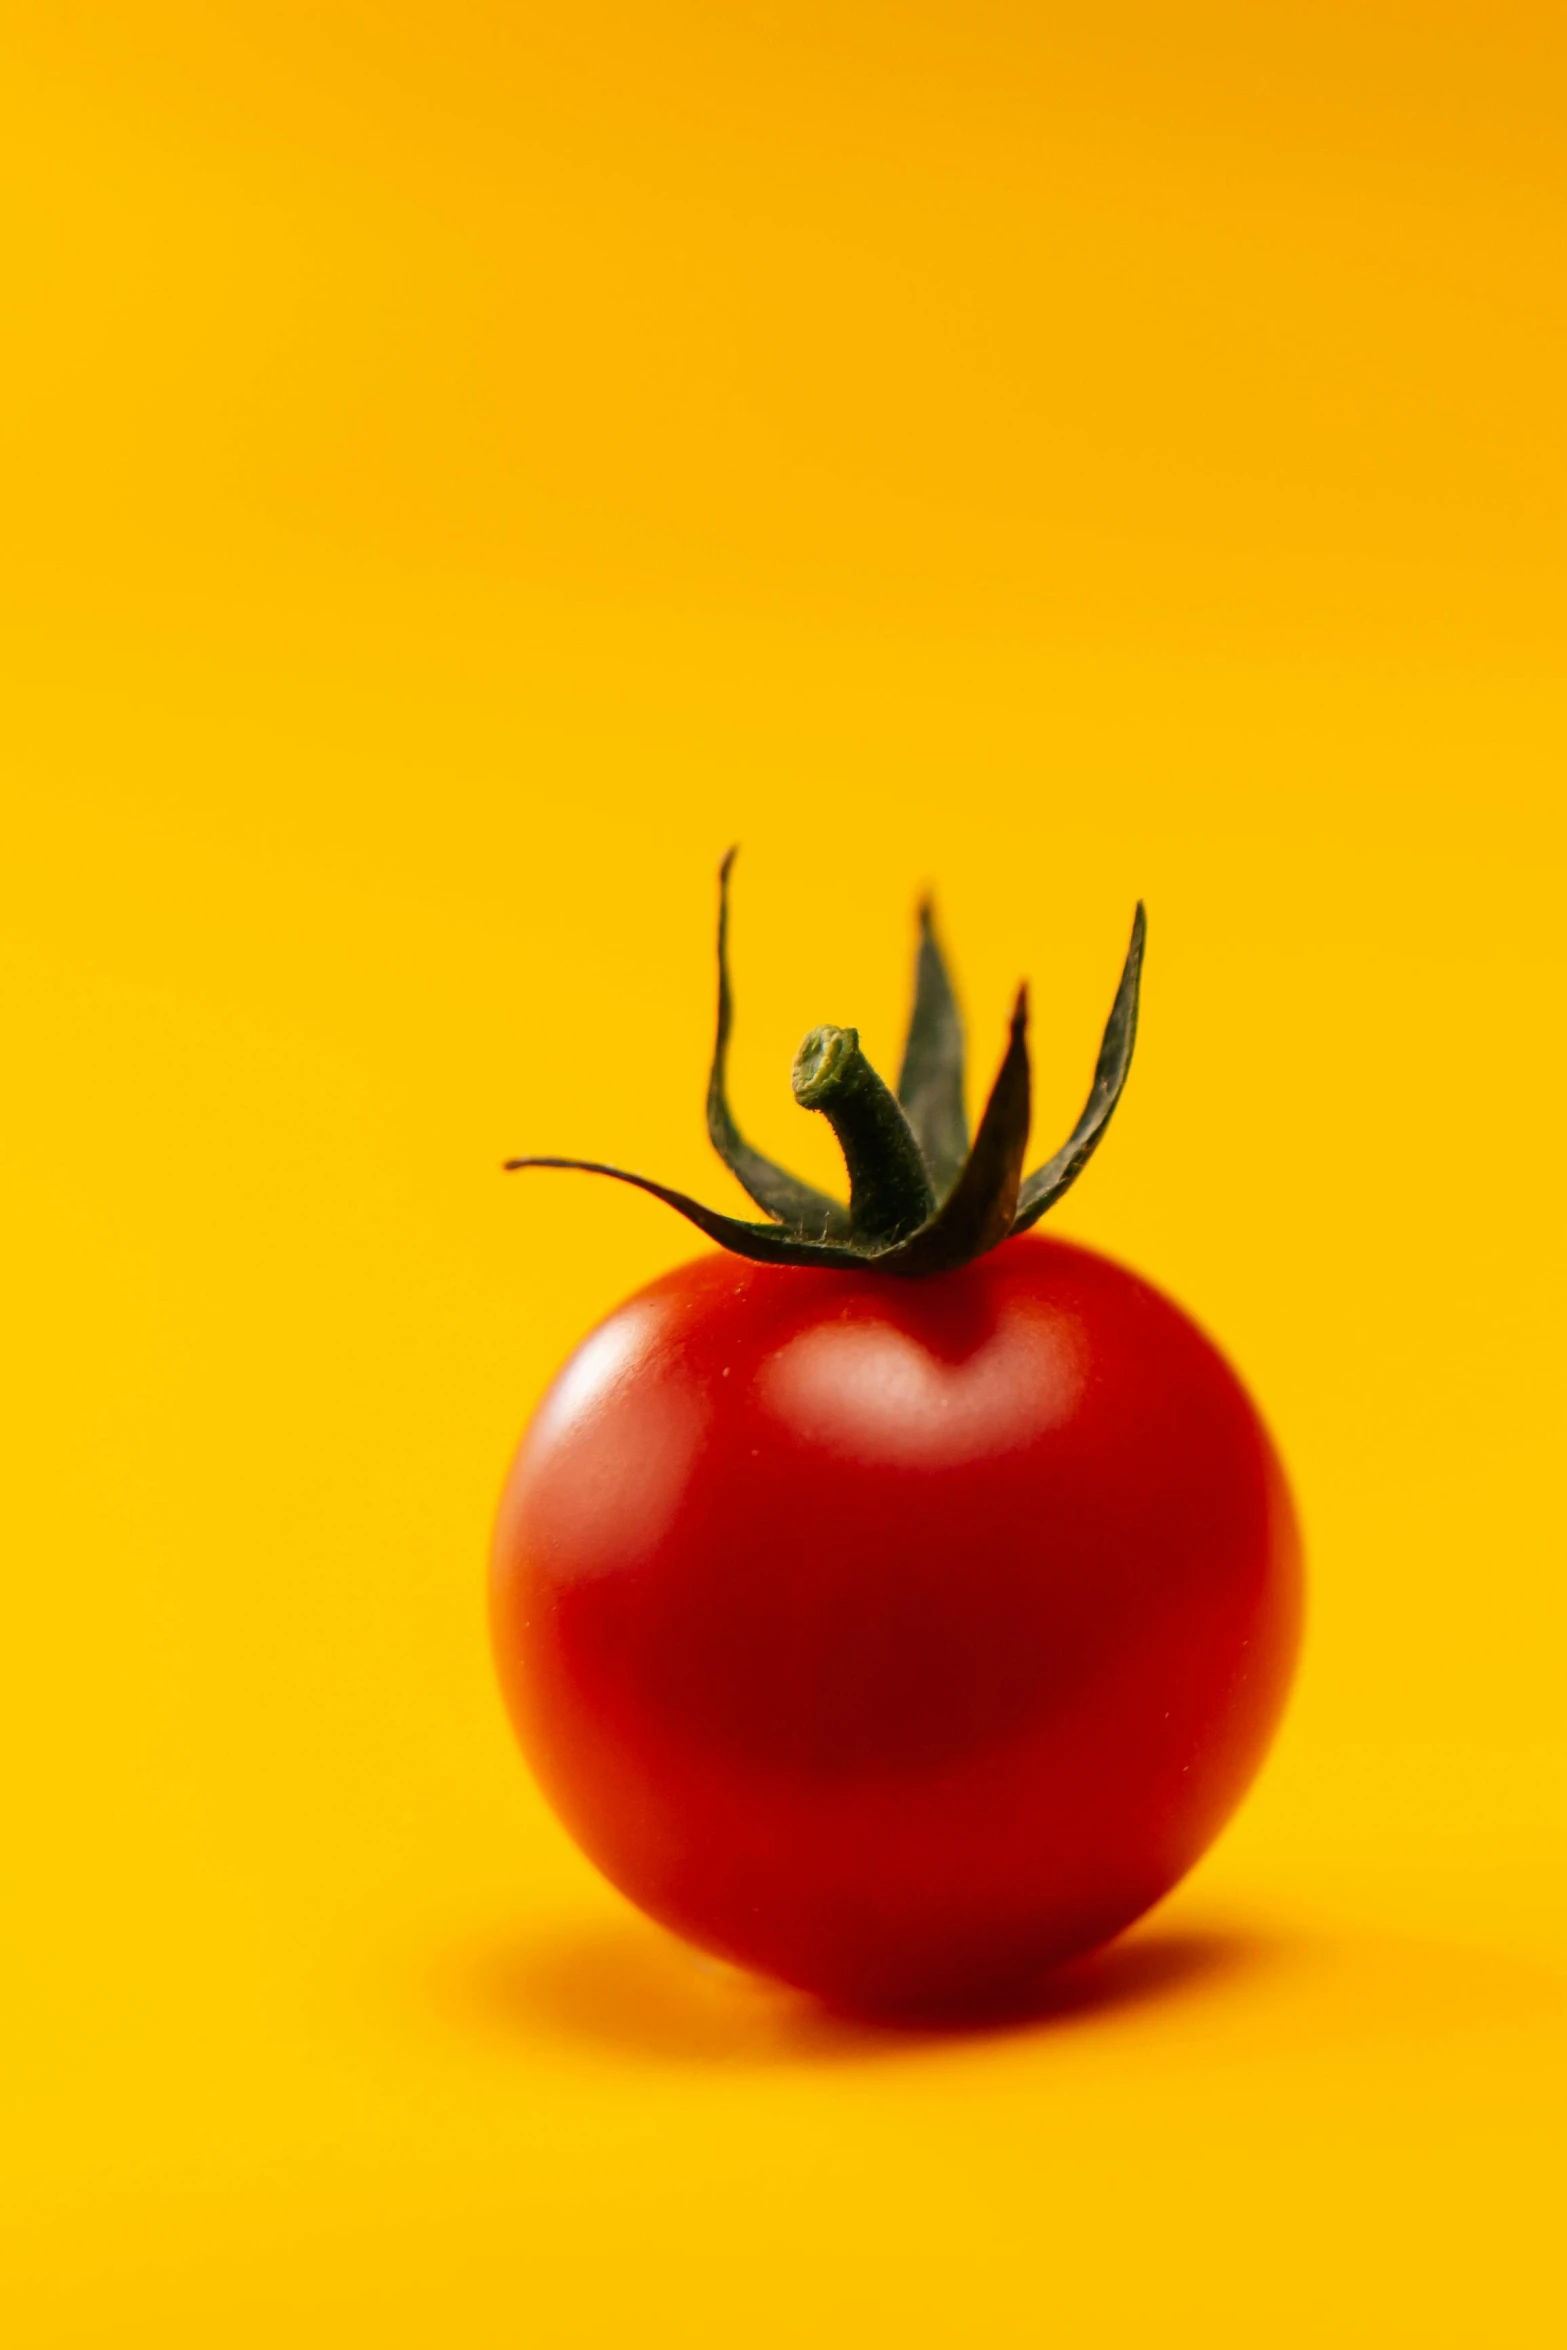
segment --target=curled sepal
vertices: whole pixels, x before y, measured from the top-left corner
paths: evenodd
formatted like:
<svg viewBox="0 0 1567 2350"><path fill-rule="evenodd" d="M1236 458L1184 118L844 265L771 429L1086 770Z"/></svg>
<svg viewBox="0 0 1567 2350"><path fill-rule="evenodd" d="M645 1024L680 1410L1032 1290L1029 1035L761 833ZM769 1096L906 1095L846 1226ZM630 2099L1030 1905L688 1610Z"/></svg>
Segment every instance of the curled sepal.
<svg viewBox="0 0 1567 2350"><path fill-rule="evenodd" d="M1024 1232L1065 1193L1087 1163L1104 1134L1122 1092L1131 1063L1136 1034L1141 970L1146 928L1145 910L1139 901L1117 993L1104 1034L1092 1087L1084 1110L1066 1143L1046 1162L1027 1177L1019 1194L1013 1232Z"/></svg>
<svg viewBox="0 0 1567 2350"><path fill-rule="evenodd" d="M721 863L718 935L718 1004L716 1034L707 1095L707 1129L714 1149L753 1200L792 1235L813 1239L848 1239L851 1227L850 1212L836 1200L794 1176L751 1147L742 1137L727 1101L727 1058L732 1019L732 995L727 950L729 881L736 852L732 847Z"/></svg>
<svg viewBox="0 0 1567 2350"><path fill-rule="evenodd" d="M1014 1228L1030 1120L1031 1082L1027 1043L1027 990L1020 987L1012 1013L1008 1045L969 1154L956 1181L932 1219L907 1241L874 1257L876 1270L923 1277L957 1268L1000 1244Z"/></svg>
<svg viewBox="0 0 1567 2350"><path fill-rule="evenodd" d="M504 1161L505 1172L539 1168L597 1173L641 1190L674 1209L713 1240L731 1252L764 1263L853 1268L865 1261L858 1252L841 1246L795 1238L772 1224L760 1225L736 1219L709 1208L684 1193L640 1175L608 1164L554 1156L531 1156Z"/></svg>
<svg viewBox="0 0 1567 2350"><path fill-rule="evenodd" d="M914 1003L896 1092L924 1158L938 1198L948 1193L969 1153L969 1133L964 1098L964 1035L958 1004L935 930L931 902L927 897L920 905Z"/></svg>

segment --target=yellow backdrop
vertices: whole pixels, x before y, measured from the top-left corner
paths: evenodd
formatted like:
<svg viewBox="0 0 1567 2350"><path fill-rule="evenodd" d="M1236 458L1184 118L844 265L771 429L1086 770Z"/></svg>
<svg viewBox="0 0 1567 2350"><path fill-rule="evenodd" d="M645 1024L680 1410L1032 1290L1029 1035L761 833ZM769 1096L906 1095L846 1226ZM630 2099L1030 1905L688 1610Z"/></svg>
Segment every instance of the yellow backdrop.
<svg viewBox="0 0 1567 2350"><path fill-rule="evenodd" d="M1062 5L1005 0L444 0L19 0L4 35L5 595L6 1775L7 2301L18 2346L580 2346L1538 2345L1555 2332L1564 2041L1561 1038L1567 43L1559 10L1498 0ZM513 1441L552 1366L618 1296L689 1251L683 1227L629 1194L495 1171L508 1150L613 1154L730 1201L701 1136L715 860L737 836L738 1099L760 1142L827 1165L786 1096L793 1043L826 1017L893 1049L918 886L936 880L985 1070L1018 976L1035 983L1041 1133L1052 1145L1081 1098L1137 893L1151 913L1144 1039L1116 1131L1059 1222L1159 1279L1215 1331L1255 1386L1298 1484L1314 1582L1306 1670L1275 1761L1222 1847L1071 2003L1031 2028L963 2040L860 2030L687 1958L598 1884L524 1780L492 1690L481 1612L486 1521Z"/></svg>

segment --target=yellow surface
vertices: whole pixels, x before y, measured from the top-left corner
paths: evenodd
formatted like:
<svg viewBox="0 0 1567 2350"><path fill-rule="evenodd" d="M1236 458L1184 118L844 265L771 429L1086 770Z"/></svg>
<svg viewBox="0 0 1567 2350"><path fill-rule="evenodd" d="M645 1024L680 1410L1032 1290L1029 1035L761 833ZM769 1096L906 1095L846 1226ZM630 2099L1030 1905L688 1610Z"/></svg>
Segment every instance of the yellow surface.
<svg viewBox="0 0 1567 2350"><path fill-rule="evenodd" d="M7 1242L5 2318L17 2346L594 2345L1538 2345L1558 2335L1564 2066L1561 1031L1567 356L1563 19L1543 4L1124 6L340 0L22 0L4 34L6 859L0 872ZM511 1444L552 1365L624 1290L688 1252L654 1204L494 1167L523 1147L615 1154L726 1199L701 1135L715 858L738 835L739 1101L760 1140L826 1168L784 1082L798 1034L830 1017L893 1049L917 885L937 878L984 1065L1019 973L1035 981L1043 1144L1077 1107L1137 891L1151 910L1146 1027L1116 1132L1059 1222L1159 1278L1218 1334L1256 1387L1294 1472L1310 1540L1314 1614L1300 1696L1263 1785L1190 1885L1038 2026L967 2041L869 2033L687 1959L594 1880L524 1781L491 1688L480 1597L487 1518Z"/></svg>

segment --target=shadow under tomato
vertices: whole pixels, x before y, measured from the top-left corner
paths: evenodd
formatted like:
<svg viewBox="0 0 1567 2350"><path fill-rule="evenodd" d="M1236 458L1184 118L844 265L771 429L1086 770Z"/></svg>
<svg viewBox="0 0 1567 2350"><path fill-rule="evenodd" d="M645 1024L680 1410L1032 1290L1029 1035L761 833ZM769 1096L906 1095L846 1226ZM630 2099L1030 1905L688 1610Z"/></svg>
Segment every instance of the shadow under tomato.
<svg viewBox="0 0 1567 2350"><path fill-rule="evenodd" d="M857 2015L705 1957L640 1921L630 1918L535 1942L518 1941L473 1954L461 1977L461 2005L482 2028L508 2035L553 2036L676 2061L777 2062L890 2054L1024 2032L1081 2028L1124 2012L1180 1998L1225 1977L1268 1963L1277 1946L1265 1935L1212 1928L1151 1927L1052 1975L1025 2004L958 2017L890 2019Z"/></svg>

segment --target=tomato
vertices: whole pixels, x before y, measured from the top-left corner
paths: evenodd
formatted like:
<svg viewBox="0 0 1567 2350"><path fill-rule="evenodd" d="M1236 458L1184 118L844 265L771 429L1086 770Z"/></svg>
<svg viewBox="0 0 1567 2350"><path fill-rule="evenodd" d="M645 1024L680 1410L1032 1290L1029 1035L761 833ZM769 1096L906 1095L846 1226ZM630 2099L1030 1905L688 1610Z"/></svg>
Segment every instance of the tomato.
<svg viewBox="0 0 1567 2350"><path fill-rule="evenodd" d="M959 1271L918 1283L702 1258L624 1304L580 1348L547 1394L507 1483L494 1550L493 1626L501 1679L521 1742L547 1795L586 1853L641 1908L706 1949L859 2008L940 2009L1025 1998L1049 1968L1113 1936L1169 1889L1211 1840L1253 1775L1285 1698L1301 1621L1299 1553L1291 1507L1271 1444L1238 1381L1202 1333L1155 1289L1101 1255L1033 1234Z"/></svg>
<svg viewBox="0 0 1567 2350"><path fill-rule="evenodd" d="M743 1142L724 1094L730 1005L721 900L719 1018L707 1115L714 1144L770 1220L746 1224L633 1175L724 1245L632 1297L582 1344L547 1392L510 1471L494 1539L491 1624L503 1695L538 1782L586 1853L643 1910L711 1952L864 2011L960 2013L1029 2001L1052 1969L1118 1933L1172 1887L1214 1837L1257 1769L1288 1693L1302 1619L1300 1542L1282 1470L1255 1408L1213 1343L1157 1289L1106 1257L1031 1229L1085 1166L1117 1103L1132 1053L1143 947L1141 908L1084 1115L1061 1151L1024 1179L1030 1083L1021 994L995 1088L971 1144L962 1099L962 1026L927 911L923 914L913 1021L896 1096L869 1067L854 1030L813 1030L794 1065L795 1099L832 1120L850 1175L847 1206L800 1183Z"/></svg>

